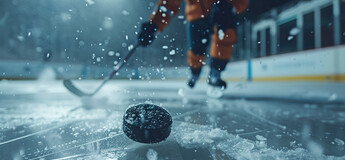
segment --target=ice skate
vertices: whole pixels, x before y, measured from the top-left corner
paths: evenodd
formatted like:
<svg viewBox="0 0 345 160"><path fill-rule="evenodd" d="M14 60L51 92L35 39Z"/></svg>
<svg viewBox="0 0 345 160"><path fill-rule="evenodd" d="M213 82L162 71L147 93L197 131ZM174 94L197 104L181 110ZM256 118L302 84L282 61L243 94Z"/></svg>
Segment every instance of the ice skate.
<svg viewBox="0 0 345 160"><path fill-rule="evenodd" d="M209 77L208 82L209 86L207 90L207 95L212 98L219 98L223 96L223 93L227 86L226 82L220 79L210 78Z"/></svg>
<svg viewBox="0 0 345 160"><path fill-rule="evenodd" d="M223 96L223 92L226 88L227 86L226 82L221 79L221 73L223 70L224 69L215 68L211 68L210 74L208 78L207 82L209 85L209 86L207 90L207 95L210 97L215 98L219 98Z"/></svg>
<svg viewBox="0 0 345 160"><path fill-rule="evenodd" d="M192 89L192 87L193 89L197 81L197 79L193 78L192 78L187 82L187 86Z"/></svg>

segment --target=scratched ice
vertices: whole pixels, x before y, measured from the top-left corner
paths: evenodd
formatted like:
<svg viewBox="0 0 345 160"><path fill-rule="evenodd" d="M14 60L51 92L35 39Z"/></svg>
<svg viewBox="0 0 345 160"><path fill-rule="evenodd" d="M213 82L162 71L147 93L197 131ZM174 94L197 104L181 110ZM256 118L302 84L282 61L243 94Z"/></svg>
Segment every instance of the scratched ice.
<svg viewBox="0 0 345 160"><path fill-rule="evenodd" d="M343 107L345 103L343 95L342 84L326 84L333 91L328 93L316 90L321 84L314 85L315 90L306 92L302 87L293 87L307 85L302 83L290 85L281 83L270 84L254 83L248 83L245 88L231 83L221 99L213 99L206 96L207 84L198 83L198 88L181 93L180 88L184 88L185 82L163 81L152 82L146 81L112 81L94 97L85 97L81 99L68 92L62 85L60 81L53 80L48 82L24 81L0 81L0 157L7 159L240 159L328 159L332 160L345 159L344 138L345 111ZM168 110L173 118L172 132L166 141L156 144L142 144L134 142L125 136L122 131L122 123L123 115L128 107L140 103L151 103L159 105ZM83 80L74 82L86 91L93 89L100 82Z"/></svg>

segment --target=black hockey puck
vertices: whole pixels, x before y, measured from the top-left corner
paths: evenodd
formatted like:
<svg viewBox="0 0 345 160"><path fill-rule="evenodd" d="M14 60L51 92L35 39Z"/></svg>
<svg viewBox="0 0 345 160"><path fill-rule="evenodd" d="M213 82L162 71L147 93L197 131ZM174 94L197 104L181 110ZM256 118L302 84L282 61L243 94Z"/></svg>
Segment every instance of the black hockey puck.
<svg viewBox="0 0 345 160"><path fill-rule="evenodd" d="M127 109L127 110L123 118L123 130L126 135L131 139L137 142L144 143L157 143L162 141L166 139L170 135L172 122L172 118L170 114L163 108L156 105L150 104L138 104Z"/></svg>

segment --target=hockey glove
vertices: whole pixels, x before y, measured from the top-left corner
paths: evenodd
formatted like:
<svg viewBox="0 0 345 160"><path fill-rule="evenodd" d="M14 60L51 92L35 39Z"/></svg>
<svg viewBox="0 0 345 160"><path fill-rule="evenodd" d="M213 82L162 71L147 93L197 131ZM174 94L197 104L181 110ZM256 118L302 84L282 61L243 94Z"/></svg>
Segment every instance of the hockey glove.
<svg viewBox="0 0 345 160"><path fill-rule="evenodd" d="M140 46L146 47L152 43L155 38L155 34L157 31L157 25L152 22L146 22L142 24L140 33L139 34L138 38L138 42Z"/></svg>

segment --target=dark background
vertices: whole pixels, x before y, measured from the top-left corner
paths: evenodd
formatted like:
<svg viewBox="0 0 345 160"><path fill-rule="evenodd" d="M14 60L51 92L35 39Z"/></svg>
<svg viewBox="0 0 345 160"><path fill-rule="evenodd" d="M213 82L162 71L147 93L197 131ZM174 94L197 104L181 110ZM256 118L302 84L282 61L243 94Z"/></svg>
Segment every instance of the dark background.
<svg viewBox="0 0 345 160"><path fill-rule="evenodd" d="M148 19L154 7L156 0L77 0L73 1L69 0L1 0L0 5L0 58L8 60L27 60L57 62L102 66L113 66L127 51L129 45L136 43L136 36L135 32L139 32L140 24ZM150 48L139 49L134 59L133 57L129 64L134 67L145 66L175 66L177 67L186 65L185 51L186 46L184 22L184 3L181 3L181 8L178 16L173 19L171 24L165 31L158 35L158 38ZM262 14L268 11L272 8L288 3L292 5L299 1L291 0L251 0L249 9L239 19L239 21L248 20L255 20ZM172 51L175 51L175 55L171 55Z"/></svg>

